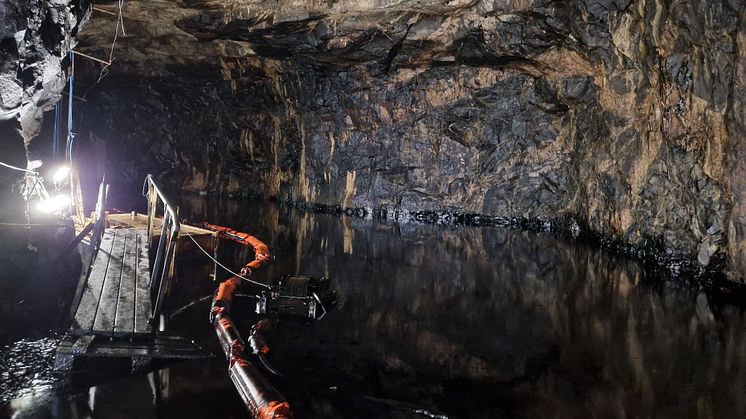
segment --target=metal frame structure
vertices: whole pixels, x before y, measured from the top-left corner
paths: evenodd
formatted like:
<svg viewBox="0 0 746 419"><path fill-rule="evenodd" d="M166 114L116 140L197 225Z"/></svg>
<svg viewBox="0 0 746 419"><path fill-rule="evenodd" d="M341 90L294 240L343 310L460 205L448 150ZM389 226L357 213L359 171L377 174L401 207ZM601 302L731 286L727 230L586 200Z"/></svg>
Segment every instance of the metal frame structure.
<svg viewBox="0 0 746 419"><path fill-rule="evenodd" d="M148 222L147 235L151 244L154 233L154 223L158 209L158 202L162 203L163 213L160 235L156 252L155 261L152 268L150 282L151 294L155 293L155 302L151 316L151 323L156 321L162 307L166 289L172 270L176 245L181 227L176 209L168 200L155 183L153 176L148 174L142 189L148 200Z"/></svg>

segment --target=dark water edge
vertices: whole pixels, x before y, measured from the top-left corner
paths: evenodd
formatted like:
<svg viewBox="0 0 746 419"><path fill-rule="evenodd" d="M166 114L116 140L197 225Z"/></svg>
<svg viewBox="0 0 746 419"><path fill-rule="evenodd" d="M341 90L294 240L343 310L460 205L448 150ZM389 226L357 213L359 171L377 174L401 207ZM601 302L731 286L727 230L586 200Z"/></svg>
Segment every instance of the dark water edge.
<svg viewBox="0 0 746 419"><path fill-rule="evenodd" d="M311 324L284 316L268 334L272 361L287 377L271 379L292 403L297 417L561 417L746 417L746 322L744 306L723 301L706 288L658 273L631 259L612 256L584 244L572 244L545 234L495 227L478 227L384 222L303 212L274 204L182 196L181 215L193 221L208 220L254 234L269 243L277 259L259 278L273 278L289 272L331 277L338 292L338 306L321 321ZM48 374L49 354L44 350L55 335L36 332L37 344L15 340L3 348L2 374L19 362L40 368L17 374L21 383L10 392L3 389L2 398L14 397L0 409L0 417L84 417L93 410L100 417L246 417L246 413L227 376L222 357L176 365L158 371L168 385L158 393L152 390L153 375L114 374L91 390ZM207 279L206 259L197 255L181 261L170 309L179 312L170 319L169 330L199 342L220 356L207 318L208 300L178 309L211 293L216 284ZM229 267L238 268L251 258L249 250L226 243L220 257ZM245 331L255 319L251 298L237 304L236 316ZM11 352L23 347L30 360ZM242 292L251 295L255 290L248 286Z"/></svg>
<svg viewBox="0 0 746 419"><path fill-rule="evenodd" d="M343 207L337 204L323 204L289 200L279 200L280 205L316 213L372 219L377 221L410 222L438 225L477 226L496 226L543 233L577 244L601 248L612 255L630 257L642 262L648 270L657 270L661 276L674 276L683 280L695 281L706 288L716 287L730 293L741 295L746 292L746 285L728 278L723 274L724 258L716 258L706 266L702 266L695 258L675 255L666 248L661 237L645 237L640 244L629 244L619 237L604 235L592 229L578 218L572 215L566 215L550 218L537 218L494 216L485 214L444 211L389 209L385 207L372 208L356 207Z"/></svg>

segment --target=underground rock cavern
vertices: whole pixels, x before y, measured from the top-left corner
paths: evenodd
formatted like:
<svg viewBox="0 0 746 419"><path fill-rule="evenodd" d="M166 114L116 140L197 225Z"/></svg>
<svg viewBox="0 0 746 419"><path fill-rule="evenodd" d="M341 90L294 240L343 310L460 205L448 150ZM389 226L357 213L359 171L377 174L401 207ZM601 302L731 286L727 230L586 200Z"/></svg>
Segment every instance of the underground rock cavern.
<svg viewBox="0 0 746 419"><path fill-rule="evenodd" d="M0 418L166 417L341 418L746 417L746 3L738 0L462 0L293 1L226 0L0 0Z"/></svg>

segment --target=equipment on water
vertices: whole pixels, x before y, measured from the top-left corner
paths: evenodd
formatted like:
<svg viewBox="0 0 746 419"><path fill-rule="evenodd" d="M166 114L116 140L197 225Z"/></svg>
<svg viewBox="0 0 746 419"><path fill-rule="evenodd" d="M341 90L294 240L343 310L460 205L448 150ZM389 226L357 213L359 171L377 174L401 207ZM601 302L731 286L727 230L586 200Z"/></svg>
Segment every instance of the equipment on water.
<svg viewBox="0 0 746 419"><path fill-rule="evenodd" d="M334 304L337 292L331 289L329 280L325 277L319 278L301 275L286 275L280 279L276 285L267 290L262 291L257 297L256 314L265 314L271 312L286 314L300 315L312 319L321 319L327 312L329 307Z"/></svg>

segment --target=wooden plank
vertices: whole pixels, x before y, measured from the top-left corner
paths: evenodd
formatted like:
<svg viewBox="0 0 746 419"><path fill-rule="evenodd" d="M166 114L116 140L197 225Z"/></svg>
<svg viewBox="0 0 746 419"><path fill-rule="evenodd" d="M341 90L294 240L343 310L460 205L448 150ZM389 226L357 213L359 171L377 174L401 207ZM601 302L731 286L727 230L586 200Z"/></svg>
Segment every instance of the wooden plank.
<svg viewBox="0 0 746 419"><path fill-rule="evenodd" d="M80 331L89 331L92 329L104 280L108 267L115 233L111 231L106 231L101 241L100 249L83 289L81 298L70 329Z"/></svg>
<svg viewBox="0 0 746 419"><path fill-rule="evenodd" d="M72 166L73 182L71 186L74 192L75 207L77 223L79 225L85 224L85 214L84 210L82 192L80 180L79 173L75 166Z"/></svg>
<svg viewBox="0 0 746 419"><path fill-rule="evenodd" d="M119 293L113 332L115 336L120 336L134 333L135 299L135 284L137 269L137 238L136 231L132 229L126 229L126 246L123 259L121 278L119 288Z"/></svg>
<svg viewBox="0 0 746 419"><path fill-rule="evenodd" d="M57 349L57 353L63 355L94 357L123 357L144 356L162 359L196 359L212 357L213 355L189 340L177 336L161 335L147 341L134 341L118 339L109 340L93 340L86 346L85 351L79 350L75 345L78 340L72 336L65 337L60 343Z"/></svg>
<svg viewBox="0 0 746 419"><path fill-rule="evenodd" d="M113 331L122 273L123 260L126 247L126 231L113 229L116 233L110 257L109 266L107 270L93 327L93 332L111 336Z"/></svg>
<svg viewBox="0 0 746 419"><path fill-rule="evenodd" d="M93 342L96 336L91 334L87 334L78 338L72 346L72 354L82 354L86 353Z"/></svg>
<svg viewBox="0 0 746 419"><path fill-rule="evenodd" d="M149 259L148 250L148 238L146 230L138 230L136 234L137 238L137 265L135 285L135 313L134 332L138 334L145 334L150 333L151 329L148 321L152 311L152 304L150 294L150 287L149 283L150 279Z"/></svg>

